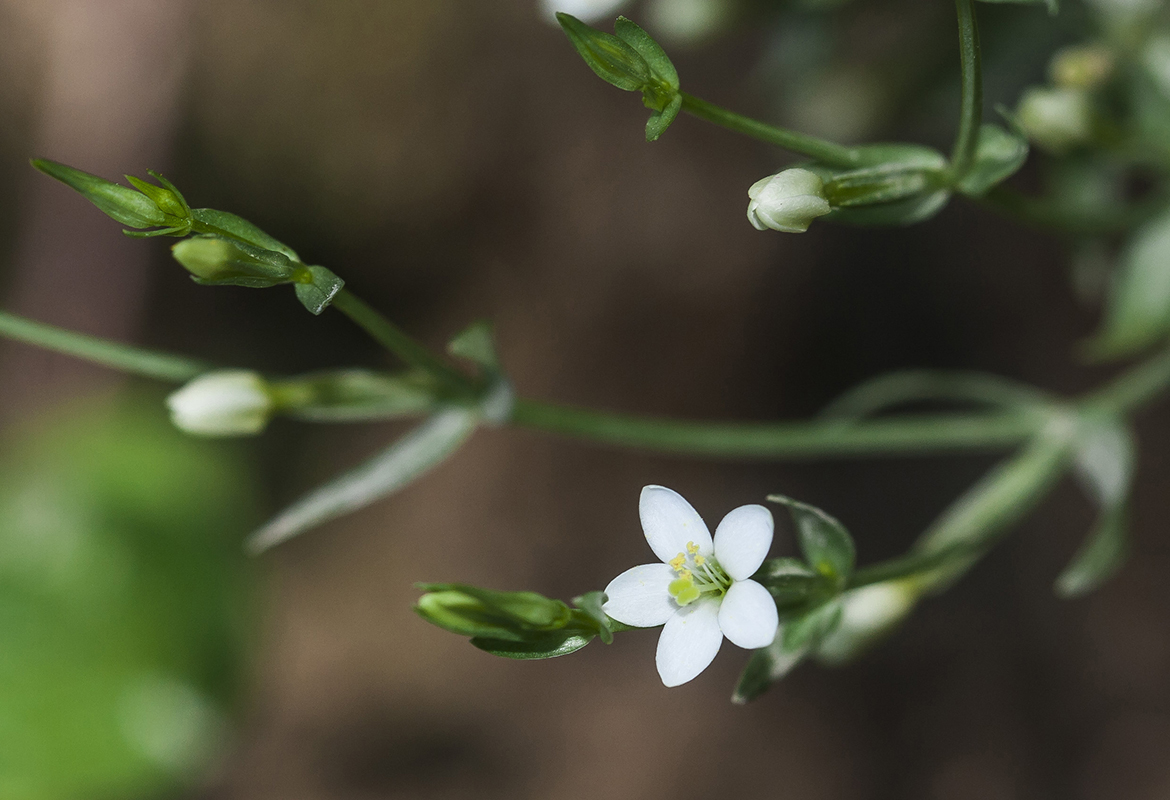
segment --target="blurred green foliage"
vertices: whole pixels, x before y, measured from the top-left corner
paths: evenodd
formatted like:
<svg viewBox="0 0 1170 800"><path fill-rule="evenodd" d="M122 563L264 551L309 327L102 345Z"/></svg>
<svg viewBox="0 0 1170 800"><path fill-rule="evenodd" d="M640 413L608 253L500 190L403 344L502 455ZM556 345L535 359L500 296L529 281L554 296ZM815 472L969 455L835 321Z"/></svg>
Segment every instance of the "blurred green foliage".
<svg viewBox="0 0 1170 800"><path fill-rule="evenodd" d="M187 438L169 426L157 397L108 404L94 402L80 414L55 413L5 442L0 454L0 797L26 800L147 795L179 787L206 767L229 733L228 716L250 620L250 572L239 541L254 519L250 476L232 449Z"/></svg>

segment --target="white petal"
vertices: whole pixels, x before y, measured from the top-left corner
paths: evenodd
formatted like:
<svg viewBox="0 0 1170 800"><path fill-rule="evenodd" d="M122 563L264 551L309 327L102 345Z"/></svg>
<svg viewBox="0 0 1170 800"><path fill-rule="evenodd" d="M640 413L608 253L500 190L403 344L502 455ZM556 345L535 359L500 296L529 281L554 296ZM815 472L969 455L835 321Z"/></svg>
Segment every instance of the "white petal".
<svg viewBox="0 0 1170 800"><path fill-rule="evenodd" d="M668 562L681 552L685 552L688 543L692 542L699 548L698 552L704 555L711 555L713 548L712 538L705 523L691 505L675 491L661 486L650 485L643 488L640 498L639 511L644 534L652 550L661 561Z"/></svg>
<svg viewBox="0 0 1170 800"><path fill-rule="evenodd" d="M720 605L717 601L708 599L699 601L680 609L667 621L659 638L656 656L657 667L661 678L667 687L674 687L692 680L708 666L717 654L723 638L718 619Z"/></svg>
<svg viewBox="0 0 1170 800"><path fill-rule="evenodd" d="M740 581L748 579L758 570L769 550L773 539L774 523L770 510L760 505L746 505L737 508L728 513L718 525L714 539L715 558L733 580Z"/></svg>
<svg viewBox="0 0 1170 800"><path fill-rule="evenodd" d="M664 624L679 608L668 592L668 586L677 574L666 564L656 563L634 567L624 572L611 581L604 591L609 600L602 606L605 613L619 622L637 627L652 627Z"/></svg>
<svg viewBox="0 0 1170 800"><path fill-rule="evenodd" d="M722 633L736 645L746 649L757 649L771 645L778 627L778 613L774 600L762 585L752 580L742 580L733 584L725 595L719 610L718 621Z"/></svg>

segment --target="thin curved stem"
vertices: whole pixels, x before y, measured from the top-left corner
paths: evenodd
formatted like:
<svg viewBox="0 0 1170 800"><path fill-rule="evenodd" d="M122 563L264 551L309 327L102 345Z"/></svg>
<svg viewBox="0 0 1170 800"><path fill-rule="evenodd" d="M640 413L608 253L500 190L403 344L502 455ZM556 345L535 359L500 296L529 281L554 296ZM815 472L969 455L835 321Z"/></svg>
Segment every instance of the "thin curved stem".
<svg viewBox="0 0 1170 800"><path fill-rule="evenodd" d="M973 0L956 0L959 32L961 75L961 102L959 128L953 150L950 169L951 182L958 182L968 173L974 163L982 114L982 74L980 56L979 36Z"/></svg>
<svg viewBox="0 0 1170 800"><path fill-rule="evenodd" d="M694 116L762 141L770 143L791 151L803 154L835 166L847 168L857 166L860 161L860 153L857 149L762 122L728 110L684 92L682 109Z"/></svg>

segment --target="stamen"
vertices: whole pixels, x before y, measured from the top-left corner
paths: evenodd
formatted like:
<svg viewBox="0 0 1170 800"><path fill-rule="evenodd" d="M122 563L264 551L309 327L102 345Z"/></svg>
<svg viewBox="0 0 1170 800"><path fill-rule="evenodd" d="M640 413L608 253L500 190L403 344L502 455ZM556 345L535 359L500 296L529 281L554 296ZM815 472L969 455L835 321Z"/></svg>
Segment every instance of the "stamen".
<svg viewBox="0 0 1170 800"><path fill-rule="evenodd" d="M681 569L686 560L686 555L680 552L679 554L668 562L669 566L676 571Z"/></svg>
<svg viewBox="0 0 1170 800"><path fill-rule="evenodd" d="M692 541L687 544L686 548L688 553L692 555L698 553L699 547Z"/></svg>
<svg viewBox="0 0 1170 800"><path fill-rule="evenodd" d="M706 560L704 556L700 555L694 555L694 561L697 566L703 566Z"/></svg>

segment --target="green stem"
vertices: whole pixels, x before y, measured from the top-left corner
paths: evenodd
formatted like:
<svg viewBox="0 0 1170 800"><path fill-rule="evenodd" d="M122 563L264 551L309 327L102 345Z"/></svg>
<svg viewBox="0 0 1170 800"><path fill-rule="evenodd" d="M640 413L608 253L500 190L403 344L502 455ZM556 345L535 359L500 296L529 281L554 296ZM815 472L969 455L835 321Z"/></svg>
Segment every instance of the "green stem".
<svg viewBox="0 0 1170 800"><path fill-rule="evenodd" d="M857 166L861 156L859 149L844 146L825 140L758 121L725 109L683 92L683 110L699 118L794 152L800 153L835 166L847 168Z"/></svg>
<svg viewBox="0 0 1170 800"><path fill-rule="evenodd" d="M139 376L177 383L185 382L212 368L200 361L143 349L59 328L0 311L0 336L20 341Z"/></svg>
<svg viewBox="0 0 1170 800"><path fill-rule="evenodd" d="M397 326L347 289L342 289L333 300L332 306L347 316L374 339L409 365L425 371L463 394L472 391L472 386L469 378L452 367L424 346L417 342Z"/></svg>
<svg viewBox="0 0 1170 800"><path fill-rule="evenodd" d="M940 414L875 420L853 424L833 422L743 423L709 423L615 414L518 399L511 420L519 426L612 445L665 452L728 458L805 458L969 451L995 451L1026 441L1043 426L1047 415L1023 412L980 414Z"/></svg>
<svg viewBox="0 0 1170 800"><path fill-rule="evenodd" d="M961 103L959 128L953 151L949 173L952 183L957 183L968 173L974 163L982 114L982 75L980 59L979 34L972 0L955 0L959 27L961 74Z"/></svg>

